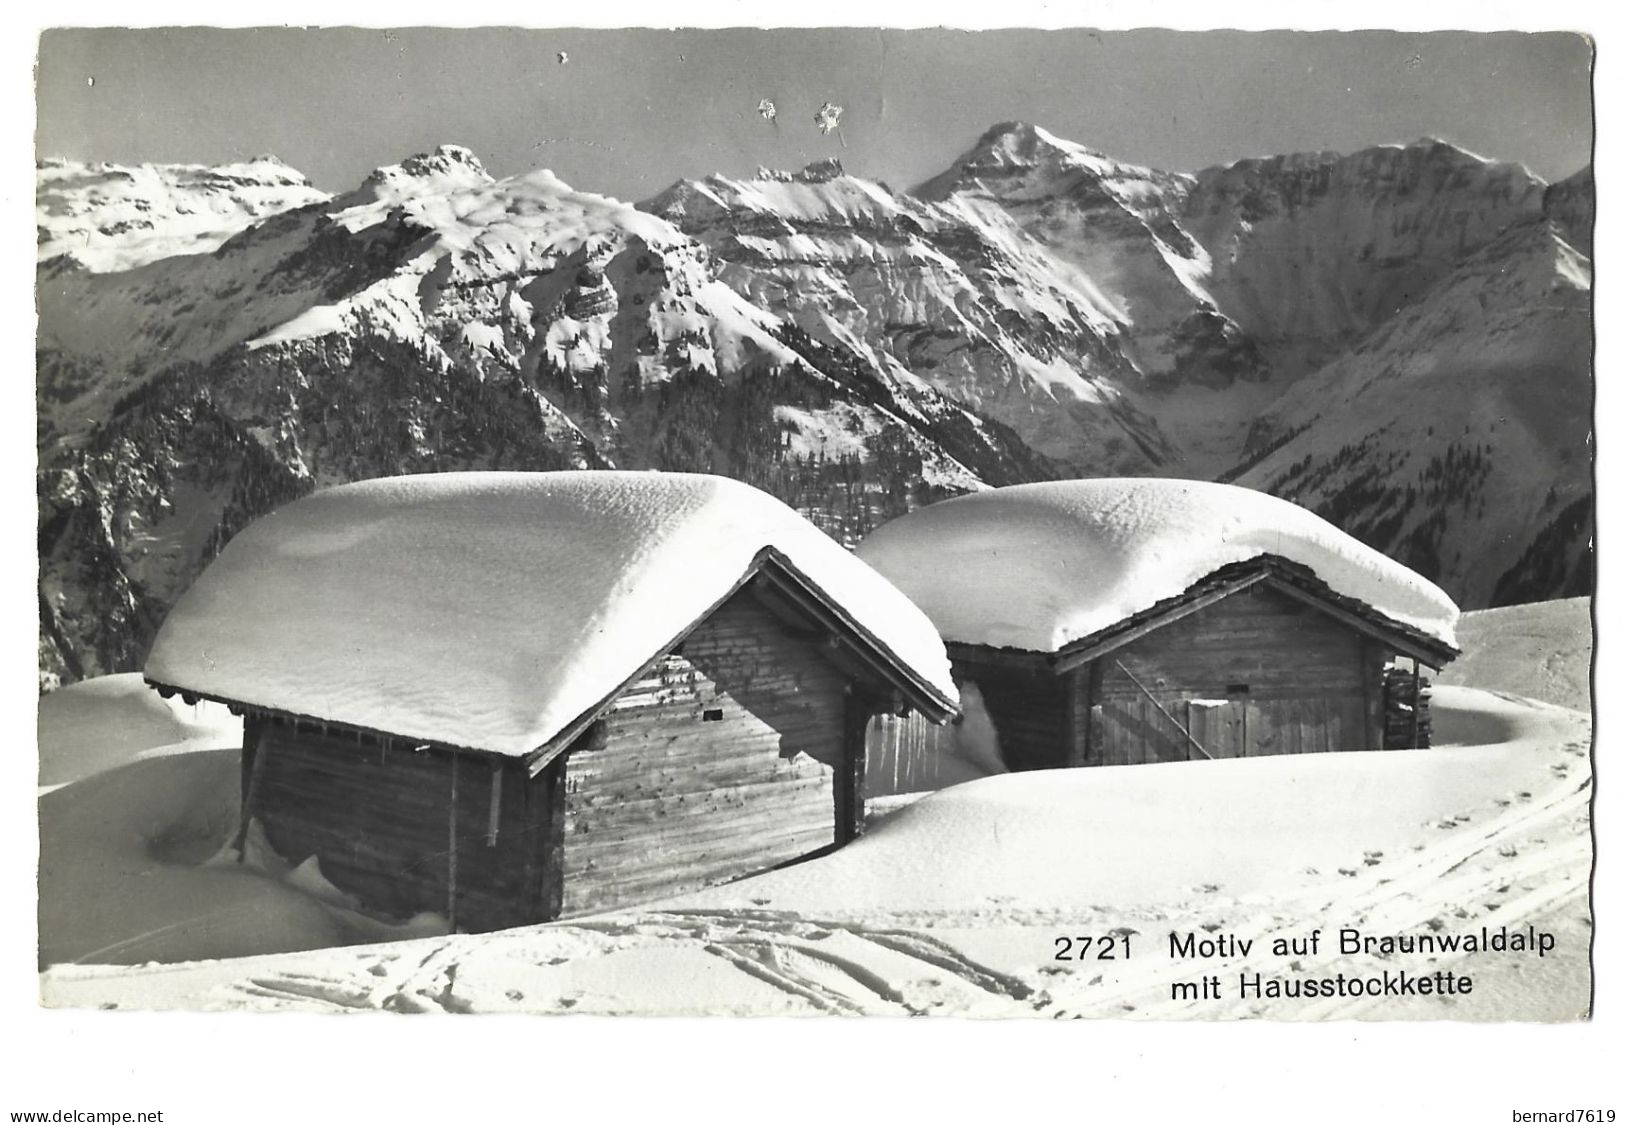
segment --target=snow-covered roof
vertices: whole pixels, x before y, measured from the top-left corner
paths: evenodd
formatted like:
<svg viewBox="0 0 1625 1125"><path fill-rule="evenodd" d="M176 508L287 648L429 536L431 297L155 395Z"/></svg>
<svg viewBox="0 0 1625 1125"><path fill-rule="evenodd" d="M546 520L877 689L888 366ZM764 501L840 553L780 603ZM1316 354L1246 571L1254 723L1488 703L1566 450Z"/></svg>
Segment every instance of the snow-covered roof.
<svg viewBox="0 0 1625 1125"><path fill-rule="evenodd" d="M885 575L929 615L947 641L1050 653L1093 635L1184 591L1221 567L1272 554L1308 568L1334 592L1454 648L1458 607L1439 587L1293 503L1254 490L1216 483L1165 479L1095 479L1022 485L985 491L934 504L878 528L857 547L859 556Z"/></svg>
<svg viewBox="0 0 1625 1125"><path fill-rule="evenodd" d="M336 487L296 501L251 525L235 537L168 615L144 670L148 680L198 694L411 737L521 757L539 749L600 703L733 590L765 549L775 550L931 692L950 705L958 700L941 640L929 620L889 583L780 501L737 481L703 475L624 472L434 474L381 479Z"/></svg>

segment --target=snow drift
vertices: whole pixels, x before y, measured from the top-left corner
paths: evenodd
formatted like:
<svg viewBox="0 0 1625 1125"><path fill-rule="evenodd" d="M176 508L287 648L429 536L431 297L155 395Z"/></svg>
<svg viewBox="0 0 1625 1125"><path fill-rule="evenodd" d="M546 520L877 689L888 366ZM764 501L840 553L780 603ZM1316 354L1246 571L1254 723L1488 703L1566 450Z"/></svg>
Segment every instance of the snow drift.
<svg viewBox="0 0 1625 1125"><path fill-rule="evenodd" d="M236 749L242 743L242 722L221 705L206 700L190 706L178 699L163 700L144 683L139 673L126 673L83 681L54 691L40 698L38 715L39 785L44 789L62 786L136 760L211 749Z"/></svg>
<svg viewBox="0 0 1625 1125"><path fill-rule="evenodd" d="M948 641L1050 652L1095 633L1182 591L1220 567L1269 554L1309 567L1337 593L1363 602L1389 617L1452 645L1459 609L1441 589L1299 506L1263 493L1224 484L1170 479L1099 479L1021 485L967 495L921 509L877 529L858 548L859 556L886 576L928 614Z"/></svg>
<svg viewBox="0 0 1625 1125"><path fill-rule="evenodd" d="M148 679L202 694L510 756L529 754L603 699L730 592L763 548L777 549L946 699L957 700L941 640L928 619L884 579L778 500L736 481L703 475L594 471L589 472L432 474L367 481L315 493L257 522L237 536L170 613L145 668Z"/></svg>

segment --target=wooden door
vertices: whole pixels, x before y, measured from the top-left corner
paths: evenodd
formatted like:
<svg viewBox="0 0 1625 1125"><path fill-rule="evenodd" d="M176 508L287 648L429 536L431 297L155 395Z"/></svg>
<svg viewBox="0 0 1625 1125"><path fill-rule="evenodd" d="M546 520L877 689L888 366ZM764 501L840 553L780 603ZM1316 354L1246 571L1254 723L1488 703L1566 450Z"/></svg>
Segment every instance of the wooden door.
<svg viewBox="0 0 1625 1125"><path fill-rule="evenodd" d="M1245 699L1232 698L1228 699L1196 699L1186 701L1187 725L1193 739L1214 759L1245 756L1246 752L1246 714ZM1193 747L1190 756L1195 759L1201 756Z"/></svg>

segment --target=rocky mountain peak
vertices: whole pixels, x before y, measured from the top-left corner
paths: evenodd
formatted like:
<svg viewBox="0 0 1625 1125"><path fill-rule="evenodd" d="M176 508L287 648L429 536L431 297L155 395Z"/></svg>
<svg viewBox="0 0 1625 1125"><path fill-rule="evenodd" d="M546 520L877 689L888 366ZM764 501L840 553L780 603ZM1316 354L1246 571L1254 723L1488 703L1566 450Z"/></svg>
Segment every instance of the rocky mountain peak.
<svg viewBox="0 0 1625 1125"><path fill-rule="evenodd" d="M918 186L912 193L925 200L940 201L959 191L987 193L1003 197L1059 194L1078 188L1089 194L1100 181L1137 181L1151 185L1156 195L1181 192L1189 178L1122 162L1079 143L1061 137L1040 126L1018 121L1000 123L986 132L944 172Z"/></svg>
<svg viewBox="0 0 1625 1125"><path fill-rule="evenodd" d="M1589 164L1572 175L1549 185L1544 194L1542 206L1546 216L1559 226L1569 239L1580 249L1589 255L1593 234L1595 189L1593 167Z"/></svg>
<svg viewBox="0 0 1625 1125"><path fill-rule="evenodd" d="M763 165L757 167L751 178L755 181L770 183L825 183L846 175L839 157L828 157L808 164L798 171L774 168ZM712 181L720 183L720 179L713 176ZM682 181L677 187L690 181Z"/></svg>
<svg viewBox="0 0 1625 1125"><path fill-rule="evenodd" d="M36 162L36 224L39 261L71 256L73 265L94 272L122 271L167 257L213 251L232 235L255 222L281 212L326 200L329 196L313 187L303 174L272 158L256 158L252 161L222 165L149 163L130 165L49 158ZM52 269L71 268L63 261Z"/></svg>
<svg viewBox="0 0 1625 1125"><path fill-rule="evenodd" d="M802 182L813 183L825 183L845 175L841 160L837 157L829 157L807 164L794 178Z"/></svg>
<svg viewBox="0 0 1625 1125"><path fill-rule="evenodd" d="M384 188L399 188L413 181L422 181L424 186L440 191L495 182L471 150L459 145L443 144L430 153L413 154L395 165L381 166L370 173L359 190L363 193Z"/></svg>

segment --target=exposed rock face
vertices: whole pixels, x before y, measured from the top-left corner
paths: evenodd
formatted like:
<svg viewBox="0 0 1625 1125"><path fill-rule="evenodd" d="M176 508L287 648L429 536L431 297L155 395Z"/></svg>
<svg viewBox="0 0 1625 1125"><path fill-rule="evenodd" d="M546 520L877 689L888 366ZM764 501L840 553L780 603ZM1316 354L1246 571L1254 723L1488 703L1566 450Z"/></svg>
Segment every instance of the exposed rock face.
<svg viewBox="0 0 1625 1125"><path fill-rule="evenodd" d="M1029 236L1002 210L955 197L939 204L892 193L878 183L839 173L839 165L827 162L796 174L770 173L743 182L719 176L679 183L643 205L705 244L723 265L719 277L758 305L775 310L817 338L848 347L883 368L918 378L953 398L1014 428L1031 446L1081 472L1150 472L1166 463L1173 450L1133 397L1140 374L1123 351L1123 326L1100 298L1075 282L1074 270Z"/></svg>
<svg viewBox="0 0 1625 1125"><path fill-rule="evenodd" d="M1334 153L1304 154L1246 161L1201 172L1182 212L1185 223L1212 256L1210 287L1216 301L1255 339L1274 364L1291 373L1309 371L1347 348L1513 224L1540 214L1544 185L1519 165L1488 162L1436 140L1409 145L1373 148L1344 157Z"/></svg>
<svg viewBox="0 0 1625 1125"><path fill-rule="evenodd" d="M1588 164L1584 169L1565 179L1549 186L1543 197L1543 211L1574 246L1589 257L1592 249L1595 202L1595 190L1593 168Z"/></svg>
<svg viewBox="0 0 1625 1125"><path fill-rule="evenodd" d="M1589 169L1556 185L1440 143L1251 160L1186 176L1127 165L1028 125L1001 124L912 196L847 173L839 163L678 183L638 208L569 188L545 171L494 182L468 150L449 146L374 172L354 191L331 199L271 160L219 171L42 165L39 369L41 657L44 680L136 668L165 608L238 527L319 485L383 474L465 468L652 467L723 472L769 489L848 542L888 516L955 491L1059 475L1150 474L1230 479L1295 499L1434 578L1467 607L1581 593L1590 586L1590 232L1593 190Z"/></svg>
<svg viewBox="0 0 1625 1125"><path fill-rule="evenodd" d="M1122 163L1034 126L1014 122L995 126L947 171L919 187L921 197L996 206L1075 274L1078 284L1092 291L1124 336L1123 349L1153 386L1188 381L1224 388L1237 378L1258 379L1265 373L1250 342L1215 304L1206 287L1211 268L1205 248L1192 238L1180 219L1195 181L1190 177Z"/></svg>

